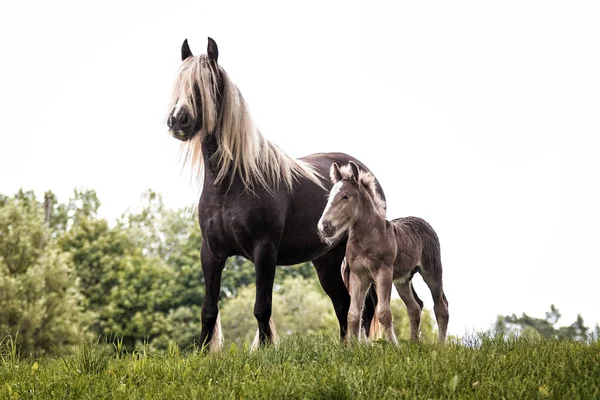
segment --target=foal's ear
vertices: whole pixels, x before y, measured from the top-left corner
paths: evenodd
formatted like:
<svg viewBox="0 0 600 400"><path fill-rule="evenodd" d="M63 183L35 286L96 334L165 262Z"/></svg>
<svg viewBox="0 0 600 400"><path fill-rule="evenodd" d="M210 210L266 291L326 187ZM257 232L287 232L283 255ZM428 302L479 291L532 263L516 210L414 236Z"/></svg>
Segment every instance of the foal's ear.
<svg viewBox="0 0 600 400"><path fill-rule="evenodd" d="M331 180L334 184L341 180L342 180L342 175L339 167L337 163L333 163L330 168L330 176Z"/></svg>
<svg viewBox="0 0 600 400"><path fill-rule="evenodd" d="M352 174L352 178L354 178L358 183L359 179L359 169L357 165L352 161L351 160L349 164L351 169Z"/></svg>
<svg viewBox="0 0 600 400"><path fill-rule="evenodd" d="M182 61L184 61L188 58L193 56L193 55L189 47L187 39L185 39L182 45L181 49L181 53Z"/></svg>
<svg viewBox="0 0 600 400"><path fill-rule="evenodd" d="M209 60L214 61L216 64L218 57L218 48L216 43L212 38L208 37L207 55L208 55Z"/></svg>

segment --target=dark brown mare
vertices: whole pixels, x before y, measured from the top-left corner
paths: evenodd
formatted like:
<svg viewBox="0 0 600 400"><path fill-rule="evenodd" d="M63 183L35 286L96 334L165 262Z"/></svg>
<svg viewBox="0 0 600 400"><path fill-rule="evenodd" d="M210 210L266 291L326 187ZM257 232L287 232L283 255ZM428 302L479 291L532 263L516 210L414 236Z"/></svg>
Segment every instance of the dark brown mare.
<svg viewBox="0 0 600 400"><path fill-rule="evenodd" d="M185 143L186 157L196 168L203 183L199 206L199 222L202 234L201 260L205 287L200 344L214 350L222 345L218 305L222 272L227 258L234 255L241 255L254 262L256 274L256 297L254 314L258 322L258 330L254 345L262 344L276 337L271 319L273 283L276 265L289 265L311 260L315 266L321 285L332 301L339 322L341 339L345 338L350 297L341 277L340 266L345 253L347 234L341 231L327 246L321 241L315 227L325 204L331 183L325 177L332 162L347 163L352 160L366 170L365 166L354 158L342 153L327 153L313 154L298 160L288 156L263 136L255 126L240 92L217 61L218 51L216 43L209 37L207 55L193 56L185 39L181 51L183 63L177 75L167 123L173 136ZM368 332L375 306L374 297L365 310L365 327ZM377 194L383 197L383 191L377 182Z"/></svg>
<svg viewBox="0 0 600 400"><path fill-rule="evenodd" d="M344 273L351 297L351 303L348 316L348 339L352 337L360 338L360 321L367 291L371 285L375 285L378 302L375 316L389 341L397 343L392 324L390 300L393 283L408 310L412 340L418 340L423 302L416 296L411 280L416 271L420 273L432 293L440 343L445 342L448 320L448 303L443 290L439 239L433 229L424 219L409 217L387 221L380 211L384 202L377 192L373 175L352 161L340 169L337 163L331 165L330 175L333 185L327 203L317 227L326 244L337 235L337 229L349 230Z"/></svg>

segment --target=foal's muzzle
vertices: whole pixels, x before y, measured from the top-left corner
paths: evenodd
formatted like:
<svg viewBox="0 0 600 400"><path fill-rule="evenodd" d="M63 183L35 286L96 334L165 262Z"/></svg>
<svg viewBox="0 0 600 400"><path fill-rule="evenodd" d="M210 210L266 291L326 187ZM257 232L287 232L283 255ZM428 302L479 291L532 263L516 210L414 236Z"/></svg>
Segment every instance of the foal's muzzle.
<svg viewBox="0 0 600 400"><path fill-rule="evenodd" d="M325 220L323 220L319 229L321 233L324 237L330 237L334 235L335 234L335 230L333 225L330 221Z"/></svg>

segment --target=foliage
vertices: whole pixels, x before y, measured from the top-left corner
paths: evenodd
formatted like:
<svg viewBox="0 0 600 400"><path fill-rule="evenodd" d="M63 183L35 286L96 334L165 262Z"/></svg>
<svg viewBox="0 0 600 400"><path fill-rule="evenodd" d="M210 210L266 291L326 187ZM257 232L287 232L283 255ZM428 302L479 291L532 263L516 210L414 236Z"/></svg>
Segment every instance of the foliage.
<svg viewBox="0 0 600 400"><path fill-rule="evenodd" d="M76 188L73 193L73 197L65 204L58 203L56 196L50 191L46 192L44 198L44 206L50 209L48 224L54 237L56 237L66 232L80 221L86 219L95 219L99 208L101 204L94 190L87 190ZM33 194L32 192L27 192Z"/></svg>
<svg viewBox="0 0 600 400"><path fill-rule="evenodd" d="M323 334L337 334L338 330L337 320L329 299L313 280L287 277L273 294L273 319L278 335L282 337L300 333L308 335ZM226 341L233 341L239 344L251 344L257 329L257 323L253 313L255 297L255 285L251 284L239 290L236 297L231 299L224 304L220 311L223 331Z"/></svg>
<svg viewBox="0 0 600 400"><path fill-rule="evenodd" d="M94 190L75 189L70 199L62 204L52 192L46 192L41 203L33 192L21 190L12 197L0 195L0 331L12 337L23 352L36 354L71 345L88 332L101 337L119 337L121 347L130 351L145 348L167 352L174 348L191 348L201 331L201 308L204 296L204 284L200 255L202 240L195 208L167 209L160 195L150 190L143 194L140 206L128 210L113 224L98 216L100 201ZM331 303L318 284L313 266L308 263L278 267L274 286L273 311L275 324L282 339L294 334L337 336L337 323ZM252 341L256 328L253 307L255 296L255 271L251 261L239 256L228 258L222 275L221 296L221 315L226 339L240 344ZM581 318L569 327L554 328L561 315L553 308L544 321L526 315L501 317L497 328L512 334L520 328L544 337L583 338L590 332ZM409 331L405 307L399 299L392 303L395 329L400 339L408 339ZM424 341L434 342L436 325L429 312L423 314L421 330Z"/></svg>
<svg viewBox="0 0 600 400"><path fill-rule="evenodd" d="M184 356L174 348L166 355L144 350L124 354L116 350L111 353L102 348L79 348L74 355L51 359L21 359L11 356L10 348L0 352L8 355L0 360L0 398L109 398L113 399L184 398L313 399L426 399L457 398L462 399L531 398L592 399L600 396L600 342L563 342L548 340L465 338L471 347L453 343L446 345L402 343L397 347L382 343L346 347L340 346L334 337L301 337L293 336L282 340L279 345L252 352L232 346L219 354L206 356L193 351Z"/></svg>
<svg viewBox="0 0 600 400"><path fill-rule="evenodd" d="M0 197L4 230L0 236L0 258L5 272L2 276L3 291L0 296L13 302L1 312L11 335L16 333L16 315L22 315L28 308L16 300L27 295L19 287L25 285L24 278L41 280L45 275L39 272L39 259L52 273L78 284L72 295L77 300L75 305L66 300L75 314L87 317L86 327L75 324L69 325L78 331L88 331L104 337L120 336L122 345L130 350L147 344L152 348L165 350L174 345L184 348L193 345L201 329L200 317L204 291L204 283L200 260L201 235L194 208L172 210L165 207L160 195L150 190L143 194L140 206L128 210L112 225L97 216L101 204L94 190L75 189L71 198L65 203L60 203L52 192L45 192L43 204L37 201L32 191L19 191L14 199L4 196ZM239 290L254 283L254 265L242 257L231 257L227 261L222 277L221 304L238 295ZM278 290L287 277L315 277L314 269L309 262L300 265L280 267L276 280ZM49 345L29 340L29 329L18 337L29 350L42 350ZM4 276L22 274L18 284ZM39 308L40 313L36 318L46 320L44 308ZM22 273L26 271L37 271L35 277ZM246 317L255 324L251 309ZM51 267L60 265L66 268L63 272ZM25 327L25 322L20 320L18 326ZM15 201L19 204L19 209L12 206ZM36 288L43 287L38 281Z"/></svg>
<svg viewBox="0 0 600 400"><path fill-rule="evenodd" d="M97 311L106 306L108 299L107 295L118 282L116 275L122 262L122 258L133 251L133 246L126 232L116 229L111 229L106 221L82 218L74 227L60 236L57 242L60 248L65 252L71 254L75 266L75 270L80 280L81 289L87 300L87 307L91 310Z"/></svg>
<svg viewBox="0 0 600 400"><path fill-rule="evenodd" d="M578 315L576 321L568 326L555 327L561 317L559 310L552 304L550 310L546 315L544 319L532 317L524 313L519 318L515 314L504 316L498 316L493 331L495 333L503 335L512 335L521 334L532 337L540 336L544 338L554 338L560 340L584 340L590 337L591 332L589 328L585 326L582 316ZM596 330L595 337L598 337L599 328L596 325Z"/></svg>
<svg viewBox="0 0 600 400"><path fill-rule="evenodd" d="M50 230L44 222L42 209L30 192L21 192L12 199L4 198L0 210L0 332L9 334L17 338L20 351L31 353L46 352L58 347L75 343L80 337L88 323L87 316L82 309L82 298L70 257L59 250L54 242L50 241Z"/></svg>

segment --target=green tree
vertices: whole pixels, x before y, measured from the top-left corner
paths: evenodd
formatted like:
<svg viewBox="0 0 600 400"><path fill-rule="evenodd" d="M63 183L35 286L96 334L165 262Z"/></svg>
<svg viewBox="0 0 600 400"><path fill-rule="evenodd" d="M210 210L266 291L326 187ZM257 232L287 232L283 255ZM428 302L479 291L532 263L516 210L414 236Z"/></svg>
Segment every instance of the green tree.
<svg viewBox="0 0 600 400"><path fill-rule="evenodd" d="M102 325L106 334L110 333L122 336L124 344L129 348L134 348L146 341L151 343L164 332L168 331L167 316L170 311L178 306L171 290L174 284L173 270L158 257L144 257L139 254L127 255L122 261L116 274L116 280L120 283L113 287L108 295L107 304L102 314L103 318Z"/></svg>
<svg viewBox="0 0 600 400"><path fill-rule="evenodd" d="M71 229L60 236L57 241L62 250L72 255L77 275L80 280L80 286L87 299L87 305L90 310L97 311L106 305L108 300L107 295L118 282L116 275L120 267L123 258L134 251L133 245L126 231L110 228L105 220L82 218Z"/></svg>
<svg viewBox="0 0 600 400"><path fill-rule="evenodd" d="M63 252L50 240L51 232L45 223L42 207L35 199L34 193L20 191L13 199L3 198L0 208L0 331L16 337L22 351L29 353L39 353L49 351L56 347L75 343L85 331L87 317L82 308L82 299L69 255Z"/></svg>
<svg viewBox="0 0 600 400"><path fill-rule="evenodd" d="M50 210L50 219L48 222L53 236L57 237L69 230L80 221L86 219L96 220L98 210L101 204L94 190L80 189L76 188L67 203L59 203L53 192L47 191L44 197L44 202L47 202Z"/></svg>
<svg viewBox="0 0 600 400"><path fill-rule="evenodd" d="M591 333L590 329L584 325L583 319L580 314L573 323L567 326L556 327L556 326L561 317L559 310L552 304L549 312L545 312L545 319L532 317L524 313L519 317L514 314L503 316L498 316L492 332L496 334L501 334L510 336L519 334L533 337L538 336L546 338L554 338L560 340L583 340L589 338Z"/></svg>

